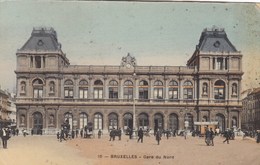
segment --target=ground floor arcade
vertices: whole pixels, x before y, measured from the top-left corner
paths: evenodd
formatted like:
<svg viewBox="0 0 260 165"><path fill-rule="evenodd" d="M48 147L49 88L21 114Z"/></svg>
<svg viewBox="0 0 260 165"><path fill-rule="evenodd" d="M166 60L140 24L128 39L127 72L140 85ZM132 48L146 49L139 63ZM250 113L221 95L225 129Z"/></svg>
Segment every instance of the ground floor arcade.
<svg viewBox="0 0 260 165"><path fill-rule="evenodd" d="M196 122L211 121L218 122L219 129L222 131L228 128L234 127L241 128L241 117L240 115L241 111L237 108L233 109L230 107L186 107L152 106L145 106L135 107L126 105L122 106L99 106L94 106L17 106L17 127L20 129L26 129L29 131L33 130L36 135L41 132L44 134L54 134L60 129L62 124L67 120L69 123L72 129L81 129L89 123L93 123L93 129L96 130L102 129L105 134L110 129L114 128L116 129L120 128L124 130L128 127L131 128L136 127L136 129L140 128L153 130L160 129L181 130L185 129L185 121L188 121L188 130L194 130L198 128L193 124Z"/></svg>

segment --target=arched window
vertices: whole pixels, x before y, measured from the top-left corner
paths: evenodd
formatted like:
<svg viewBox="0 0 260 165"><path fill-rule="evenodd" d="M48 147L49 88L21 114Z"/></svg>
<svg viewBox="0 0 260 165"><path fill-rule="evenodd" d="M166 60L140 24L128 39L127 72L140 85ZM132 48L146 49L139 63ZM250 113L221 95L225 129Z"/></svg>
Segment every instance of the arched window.
<svg viewBox="0 0 260 165"><path fill-rule="evenodd" d="M33 92L34 90L33 97L36 98L42 98L43 96L43 81L42 80L37 78L38 79L33 80L32 85L33 83Z"/></svg>
<svg viewBox="0 0 260 165"><path fill-rule="evenodd" d="M148 98L148 82L144 80L143 80L139 82L139 99L142 100L147 100Z"/></svg>
<svg viewBox="0 0 260 165"><path fill-rule="evenodd" d="M123 116L124 122L124 130L126 130L128 128L132 129L133 127L133 118L132 114L128 113L127 113Z"/></svg>
<svg viewBox="0 0 260 165"><path fill-rule="evenodd" d="M188 81L185 81L183 85L183 98L186 99L193 99L193 86L192 82Z"/></svg>
<svg viewBox="0 0 260 165"><path fill-rule="evenodd" d="M23 80L20 84L20 93L25 94L26 92L26 84Z"/></svg>
<svg viewBox="0 0 260 165"><path fill-rule="evenodd" d="M163 85L162 81L158 80L154 82L154 99L163 99Z"/></svg>
<svg viewBox="0 0 260 165"><path fill-rule="evenodd" d="M148 115L145 113L141 113L139 116L139 128L143 128L141 129L146 130L148 128L149 124Z"/></svg>
<svg viewBox="0 0 260 165"><path fill-rule="evenodd" d="M82 112L81 114L80 112L80 119L79 128L81 129L85 127L87 125L88 121L88 117L86 113Z"/></svg>
<svg viewBox="0 0 260 165"><path fill-rule="evenodd" d="M225 83L221 80L219 80L215 82L214 87L214 98L218 100L222 100L225 99Z"/></svg>
<svg viewBox="0 0 260 165"><path fill-rule="evenodd" d="M88 97L88 82L85 80L81 80L79 83L79 98L82 99L87 99Z"/></svg>
<svg viewBox="0 0 260 165"><path fill-rule="evenodd" d="M68 113L70 112L64 114L64 124L65 122L68 126L68 128L66 129L70 130L71 129L73 125L72 126L73 122L73 117L72 113Z"/></svg>
<svg viewBox="0 0 260 165"><path fill-rule="evenodd" d="M94 116L94 129L96 130L103 129L103 118L102 114L98 113L97 112Z"/></svg>
<svg viewBox="0 0 260 165"><path fill-rule="evenodd" d="M72 80L66 80L64 83L64 97L67 98L73 98L74 96L73 84Z"/></svg>
<svg viewBox="0 0 260 165"><path fill-rule="evenodd" d="M238 92L237 91L237 85L238 84L234 83L232 85L232 96L236 96Z"/></svg>
<svg viewBox="0 0 260 165"><path fill-rule="evenodd" d="M172 130L178 130L179 126L178 116L175 114L173 113L169 115L169 129Z"/></svg>
<svg viewBox="0 0 260 165"><path fill-rule="evenodd" d="M208 95L208 84L204 82L202 88L202 95Z"/></svg>
<svg viewBox="0 0 260 165"><path fill-rule="evenodd" d="M108 115L109 123L109 130L114 129L112 128L118 129L118 118L117 114L113 113L112 113Z"/></svg>
<svg viewBox="0 0 260 165"><path fill-rule="evenodd" d="M55 84L52 80L49 84L49 93L55 93Z"/></svg>
<svg viewBox="0 0 260 165"><path fill-rule="evenodd" d="M169 84L169 89L168 94L169 92L169 99L172 100L176 99L174 100L178 99L178 83L175 81L170 81Z"/></svg>
<svg viewBox="0 0 260 165"><path fill-rule="evenodd" d="M103 82L100 80L96 80L94 83L94 99L102 99L103 97Z"/></svg>
<svg viewBox="0 0 260 165"><path fill-rule="evenodd" d="M111 80L109 83L109 99L118 99L118 82L114 80Z"/></svg>
<svg viewBox="0 0 260 165"><path fill-rule="evenodd" d="M124 99L131 100L133 99L133 82L129 80L126 80L124 83Z"/></svg>

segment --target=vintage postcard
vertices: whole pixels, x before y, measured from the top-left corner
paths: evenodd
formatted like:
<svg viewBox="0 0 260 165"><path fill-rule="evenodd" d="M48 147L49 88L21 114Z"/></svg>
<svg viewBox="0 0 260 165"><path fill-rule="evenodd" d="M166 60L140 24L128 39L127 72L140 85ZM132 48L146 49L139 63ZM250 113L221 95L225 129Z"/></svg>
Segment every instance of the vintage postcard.
<svg viewBox="0 0 260 165"><path fill-rule="evenodd" d="M0 165L107 165L111 164L118 165L187 165L192 164L233 165L259 165L260 135L260 66L260 4L256 2L201 1L194 2L164 1L0 1L0 111Z"/></svg>

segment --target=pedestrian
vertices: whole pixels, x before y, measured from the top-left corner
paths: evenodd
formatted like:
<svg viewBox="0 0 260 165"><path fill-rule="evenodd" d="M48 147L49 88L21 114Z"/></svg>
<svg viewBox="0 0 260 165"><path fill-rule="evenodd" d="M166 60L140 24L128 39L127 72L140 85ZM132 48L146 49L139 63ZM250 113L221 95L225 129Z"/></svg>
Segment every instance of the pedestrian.
<svg viewBox="0 0 260 165"><path fill-rule="evenodd" d="M57 135L57 140L61 139L60 138L60 134L58 130Z"/></svg>
<svg viewBox="0 0 260 165"><path fill-rule="evenodd" d="M227 140L227 144L229 144L230 134L228 130L227 129L224 133L224 137L226 138L223 142L224 144Z"/></svg>
<svg viewBox="0 0 260 165"><path fill-rule="evenodd" d="M83 138L83 128L82 130L81 128L80 133L81 138Z"/></svg>
<svg viewBox="0 0 260 165"><path fill-rule="evenodd" d="M212 146L214 146L214 140L213 142L215 134L212 129L211 127L210 129L210 141Z"/></svg>
<svg viewBox="0 0 260 165"><path fill-rule="evenodd" d="M101 137L102 132L99 128L98 135L98 139L102 138Z"/></svg>
<svg viewBox="0 0 260 165"><path fill-rule="evenodd" d="M211 133L208 128L207 126L205 129L206 130L205 135L205 141L208 147L210 145L211 139Z"/></svg>
<svg viewBox="0 0 260 165"><path fill-rule="evenodd" d="M72 133L71 136L73 140L75 136L75 130L72 130Z"/></svg>
<svg viewBox="0 0 260 165"><path fill-rule="evenodd" d="M27 133L26 129L22 129L24 130L21 132L23 132L23 136L26 137Z"/></svg>
<svg viewBox="0 0 260 165"><path fill-rule="evenodd" d="M117 134L119 138L120 141L121 139L122 132L120 127L117 131Z"/></svg>
<svg viewBox="0 0 260 165"><path fill-rule="evenodd" d="M114 142L115 138L115 128L113 128L110 132L110 140L109 141L113 140Z"/></svg>
<svg viewBox="0 0 260 165"><path fill-rule="evenodd" d="M257 130L256 138L256 142L259 143L260 143L260 130Z"/></svg>
<svg viewBox="0 0 260 165"><path fill-rule="evenodd" d="M79 131L80 130L76 129L76 138L78 138Z"/></svg>
<svg viewBox="0 0 260 165"><path fill-rule="evenodd" d="M159 130L157 130L156 135L156 140L159 146L161 138L161 134Z"/></svg>
<svg viewBox="0 0 260 165"><path fill-rule="evenodd" d="M141 139L141 143L143 143L143 131L141 127L138 132L138 141L137 141L138 143Z"/></svg>
<svg viewBox="0 0 260 165"><path fill-rule="evenodd" d="M170 135L170 132L167 128L166 133L166 135L167 139L168 139Z"/></svg>
<svg viewBox="0 0 260 165"><path fill-rule="evenodd" d="M17 128L16 128L16 135L17 137L19 133L19 129Z"/></svg>
<svg viewBox="0 0 260 165"><path fill-rule="evenodd" d="M130 127L129 130L129 139L132 139L133 131Z"/></svg>
<svg viewBox="0 0 260 165"><path fill-rule="evenodd" d="M2 139L2 144L4 149L7 149L7 142L9 138L9 132L7 128L2 128L0 131L0 136Z"/></svg>
<svg viewBox="0 0 260 165"><path fill-rule="evenodd" d="M31 129L31 134L33 137L33 129Z"/></svg>

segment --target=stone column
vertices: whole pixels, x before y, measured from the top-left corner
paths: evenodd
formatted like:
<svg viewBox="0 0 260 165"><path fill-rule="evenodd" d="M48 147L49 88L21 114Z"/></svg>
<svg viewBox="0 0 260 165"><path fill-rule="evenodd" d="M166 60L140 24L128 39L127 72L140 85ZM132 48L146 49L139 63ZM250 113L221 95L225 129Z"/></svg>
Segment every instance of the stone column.
<svg viewBox="0 0 260 165"><path fill-rule="evenodd" d="M119 100L123 99L123 89L122 78L119 78L119 82L118 91L118 96Z"/></svg>
<svg viewBox="0 0 260 165"><path fill-rule="evenodd" d="M168 81L167 80L169 79L165 78L164 81L164 91L163 89L164 99L166 101L168 101L168 89L169 91L168 85Z"/></svg>
<svg viewBox="0 0 260 165"><path fill-rule="evenodd" d="M73 88L74 92L74 96L72 96L76 99L79 98L79 92L78 94L79 90L79 84L78 86L79 82L79 81L78 77L75 77L74 80L75 85L74 86L74 90Z"/></svg>
<svg viewBox="0 0 260 165"><path fill-rule="evenodd" d="M138 92L138 88L139 90L138 85L139 87L138 83L138 79L136 78L134 78L133 92L133 98L137 99L137 101L139 97Z"/></svg>
<svg viewBox="0 0 260 165"><path fill-rule="evenodd" d="M223 57L223 70L225 70L226 66L226 59L227 58Z"/></svg>
<svg viewBox="0 0 260 165"><path fill-rule="evenodd" d="M166 114L164 114L163 117L163 122L164 126L163 127L165 130L168 129L168 119Z"/></svg>
<svg viewBox="0 0 260 165"><path fill-rule="evenodd" d="M58 115L59 109L55 109L55 115L56 127L57 131L59 128L59 119Z"/></svg>
<svg viewBox="0 0 260 165"><path fill-rule="evenodd" d="M209 66L209 70L213 70L213 59L210 55Z"/></svg>
<svg viewBox="0 0 260 165"><path fill-rule="evenodd" d="M93 80L90 76L89 81L89 87L88 92L89 90L88 95L89 100L90 99L93 99L94 98L93 95L94 95L93 90Z"/></svg>
<svg viewBox="0 0 260 165"><path fill-rule="evenodd" d="M35 56L31 56L33 57L33 61L32 65L33 69L36 65L35 64Z"/></svg>
<svg viewBox="0 0 260 165"><path fill-rule="evenodd" d="M178 92L179 97L178 95L179 100L182 100L183 99L182 95L183 97L182 93L183 89L182 88L182 80L183 79L179 78L179 82L178 83L179 86L178 89L179 87Z"/></svg>
<svg viewBox="0 0 260 165"><path fill-rule="evenodd" d="M41 68L43 68L43 56L41 56Z"/></svg>
<svg viewBox="0 0 260 165"><path fill-rule="evenodd" d="M29 113L30 107L26 112L26 130L29 131L30 118Z"/></svg>
<svg viewBox="0 0 260 165"><path fill-rule="evenodd" d="M149 86L148 93L150 101L150 103L153 99L153 79L151 78L149 78Z"/></svg>

